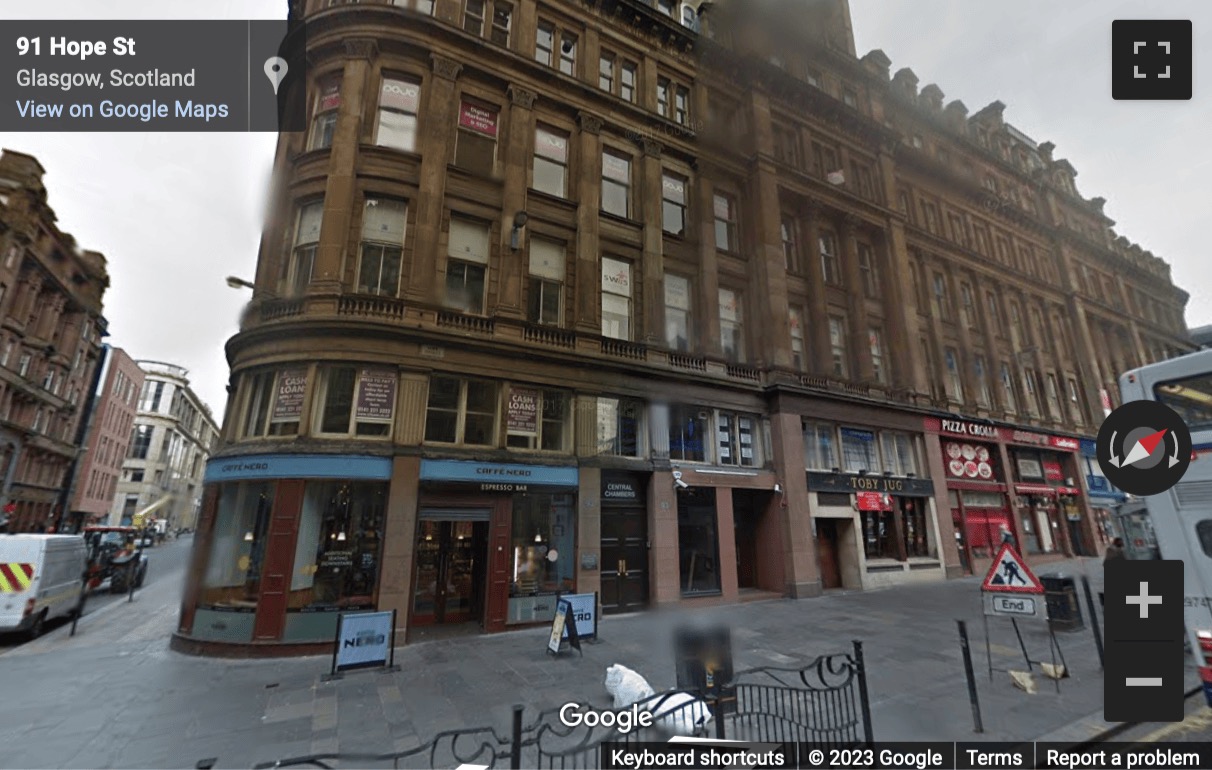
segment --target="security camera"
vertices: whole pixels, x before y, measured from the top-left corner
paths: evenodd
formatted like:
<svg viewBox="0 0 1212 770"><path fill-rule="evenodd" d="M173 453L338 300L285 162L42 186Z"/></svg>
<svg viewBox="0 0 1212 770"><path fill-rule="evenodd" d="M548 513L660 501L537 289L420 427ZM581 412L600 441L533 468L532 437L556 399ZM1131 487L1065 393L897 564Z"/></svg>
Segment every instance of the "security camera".
<svg viewBox="0 0 1212 770"><path fill-rule="evenodd" d="M680 479L675 479L675 483L678 489L687 489L690 485L684 481Z"/></svg>

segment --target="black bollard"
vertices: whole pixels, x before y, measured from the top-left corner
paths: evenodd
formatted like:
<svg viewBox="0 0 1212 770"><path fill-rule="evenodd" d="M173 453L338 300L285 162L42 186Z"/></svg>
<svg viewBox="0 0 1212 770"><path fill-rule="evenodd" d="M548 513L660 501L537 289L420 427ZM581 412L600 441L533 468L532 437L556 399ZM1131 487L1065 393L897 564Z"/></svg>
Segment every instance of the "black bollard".
<svg viewBox="0 0 1212 770"><path fill-rule="evenodd" d="M1091 617L1091 627L1100 663L1100 668L1105 667L1103 642L1100 627L1100 617L1097 612L1089 580L1087 576L1083 574L1082 581Z"/></svg>
<svg viewBox="0 0 1212 770"><path fill-rule="evenodd" d="M974 727L974 732L983 734L983 725L980 710L974 670L971 657L969 640L965 622L957 620L970 701L973 715Z"/></svg>

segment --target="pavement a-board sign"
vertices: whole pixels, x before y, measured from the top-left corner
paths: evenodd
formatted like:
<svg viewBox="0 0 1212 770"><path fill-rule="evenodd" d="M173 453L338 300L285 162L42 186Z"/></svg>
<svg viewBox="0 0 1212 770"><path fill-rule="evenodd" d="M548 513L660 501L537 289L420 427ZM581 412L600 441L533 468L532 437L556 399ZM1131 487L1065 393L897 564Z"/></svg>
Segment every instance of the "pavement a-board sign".
<svg viewBox="0 0 1212 770"><path fill-rule="evenodd" d="M1037 596L1044 593L1043 585L1009 543L1003 543L992 564L981 586L984 600L985 615L1019 618L1043 618Z"/></svg>
<svg viewBox="0 0 1212 770"><path fill-rule="evenodd" d="M568 619L575 621L575 629L581 640L597 639L598 619L597 607L598 595L594 593L560 595L558 599L567 601L571 608ZM564 641L569 639L567 627L562 631ZM570 623L566 621L566 625L574 625L574 623Z"/></svg>
<svg viewBox="0 0 1212 770"><path fill-rule="evenodd" d="M392 667L394 663L395 619L395 610L379 612L342 613L338 617L337 629L331 676L338 677L342 672L357 669L380 667Z"/></svg>
<svg viewBox="0 0 1212 770"><path fill-rule="evenodd" d="M574 613L571 603L565 598L560 598L557 603L557 607L547 645L547 650L550 654L558 655L561 649L562 643L566 637L570 647L575 649L583 655L576 623L573 619Z"/></svg>

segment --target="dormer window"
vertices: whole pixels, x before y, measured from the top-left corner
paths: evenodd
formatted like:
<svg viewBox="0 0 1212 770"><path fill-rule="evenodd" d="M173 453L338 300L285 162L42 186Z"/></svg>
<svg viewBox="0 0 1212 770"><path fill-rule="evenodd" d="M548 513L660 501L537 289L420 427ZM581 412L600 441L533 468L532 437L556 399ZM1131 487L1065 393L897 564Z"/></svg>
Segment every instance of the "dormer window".
<svg viewBox="0 0 1212 770"><path fill-rule="evenodd" d="M682 9L682 25L696 32L699 32L699 25L698 14L694 7L688 4L683 4Z"/></svg>
<svg viewBox="0 0 1212 770"><path fill-rule="evenodd" d="M660 12L672 18L677 18L677 5L675 0L657 0L656 7Z"/></svg>

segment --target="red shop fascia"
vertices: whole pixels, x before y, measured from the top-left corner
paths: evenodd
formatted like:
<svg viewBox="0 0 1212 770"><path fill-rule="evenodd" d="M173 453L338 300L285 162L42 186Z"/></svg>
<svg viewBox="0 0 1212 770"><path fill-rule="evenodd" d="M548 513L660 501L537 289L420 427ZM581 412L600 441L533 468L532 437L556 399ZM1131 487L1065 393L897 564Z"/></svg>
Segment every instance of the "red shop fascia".
<svg viewBox="0 0 1212 770"><path fill-rule="evenodd" d="M1078 438L1045 434L961 419L931 417L924 420L924 432L937 437L942 455L944 475L957 543L970 557L991 558L1001 542L1003 530L1008 530L1020 543L1022 529L1015 514L1013 497L1027 495L1051 498L1053 504L1058 495L1081 495L1080 489L1067 481L1075 476L1073 456L1081 449ZM1019 474L1020 460L1037 456L1043 458L1039 463L1046 478L1028 481Z"/></svg>

